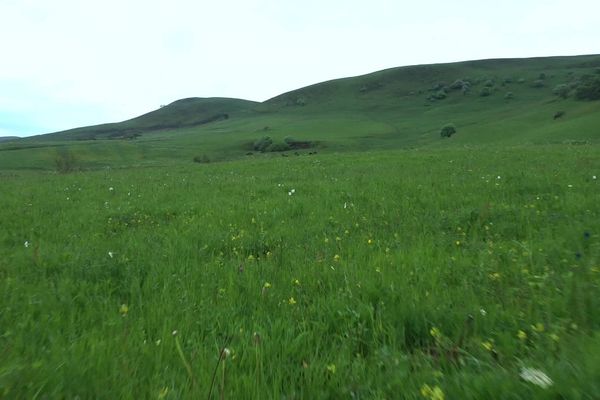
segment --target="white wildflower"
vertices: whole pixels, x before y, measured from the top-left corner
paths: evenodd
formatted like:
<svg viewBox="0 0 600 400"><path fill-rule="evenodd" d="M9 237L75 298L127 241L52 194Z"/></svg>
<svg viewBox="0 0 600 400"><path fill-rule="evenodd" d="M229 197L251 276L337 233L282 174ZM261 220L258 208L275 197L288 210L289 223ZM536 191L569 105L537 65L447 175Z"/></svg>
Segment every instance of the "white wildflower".
<svg viewBox="0 0 600 400"><path fill-rule="evenodd" d="M566 185L570 188L571 188L574 186L571 184Z"/></svg>
<svg viewBox="0 0 600 400"><path fill-rule="evenodd" d="M552 379L548 377L545 373L539 370L532 368L525 367L521 369L520 376L525 381L532 383L545 389L551 386L553 383Z"/></svg>
<svg viewBox="0 0 600 400"><path fill-rule="evenodd" d="M27 249L28 248L30 244L27 240L26 242L25 240L24 245Z"/></svg>
<svg viewBox="0 0 600 400"><path fill-rule="evenodd" d="M595 176L594 174L592 177L593 180L596 180L597 178L596 174Z"/></svg>
<svg viewBox="0 0 600 400"><path fill-rule="evenodd" d="M113 187L109 187L109 191L112 191L110 192L114 191L114 188Z"/></svg>
<svg viewBox="0 0 600 400"><path fill-rule="evenodd" d="M486 310L482 308L480 309L480 313L482 316L486 316L487 314Z"/></svg>
<svg viewBox="0 0 600 400"><path fill-rule="evenodd" d="M114 254L112 251L109 251L108 254L110 258L113 258Z"/></svg>

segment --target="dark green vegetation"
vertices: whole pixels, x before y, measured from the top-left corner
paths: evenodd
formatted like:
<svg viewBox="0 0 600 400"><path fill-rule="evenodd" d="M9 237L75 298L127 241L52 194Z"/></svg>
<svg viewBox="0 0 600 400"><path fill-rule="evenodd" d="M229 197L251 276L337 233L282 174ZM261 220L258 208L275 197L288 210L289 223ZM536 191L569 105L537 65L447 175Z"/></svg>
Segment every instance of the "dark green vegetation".
<svg viewBox="0 0 600 400"><path fill-rule="evenodd" d="M0 144L0 398L124 398L191 399L210 398L303 399L596 399L600 390L600 102L591 99L600 56L523 60L494 60L401 68L315 85L259 103L222 99L188 99L125 123L81 129Z"/></svg>
<svg viewBox="0 0 600 400"><path fill-rule="evenodd" d="M263 103L223 98L197 98L180 100L127 122L83 128L35 137L0 145L0 168L55 169L57 148L65 147L75 154L80 169L90 169L107 166L135 166L189 164L196 157L205 156L212 161L228 160L256 155L255 143L265 137L271 138L277 153L307 149L286 145L285 138L290 137L320 152L356 151L378 149L484 144L540 144L574 142L598 142L600 121L598 97L600 82L600 55L591 56L488 60L395 68L357 77L329 81L280 95ZM449 140L440 140L440 129L451 121L459 132ZM558 110L566 114L559 121L552 118Z"/></svg>

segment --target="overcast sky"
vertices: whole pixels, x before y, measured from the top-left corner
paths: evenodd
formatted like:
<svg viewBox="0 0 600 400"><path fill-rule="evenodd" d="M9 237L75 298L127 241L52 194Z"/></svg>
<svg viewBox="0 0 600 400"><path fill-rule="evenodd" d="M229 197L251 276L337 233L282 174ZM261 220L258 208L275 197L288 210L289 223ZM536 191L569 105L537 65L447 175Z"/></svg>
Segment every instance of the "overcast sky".
<svg viewBox="0 0 600 400"><path fill-rule="evenodd" d="M512 0L498 1L474 0L437 1L425 0L407 2L398 0L341 1L313 0L292 1L282 0L101 0L0 0L0 135L26 136L94 124L128 119L184 97L233 97L262 101L284 92L329 79L358 75L396 66L487 58L590 54L600 53L600 2L596 0Z"/></svg>

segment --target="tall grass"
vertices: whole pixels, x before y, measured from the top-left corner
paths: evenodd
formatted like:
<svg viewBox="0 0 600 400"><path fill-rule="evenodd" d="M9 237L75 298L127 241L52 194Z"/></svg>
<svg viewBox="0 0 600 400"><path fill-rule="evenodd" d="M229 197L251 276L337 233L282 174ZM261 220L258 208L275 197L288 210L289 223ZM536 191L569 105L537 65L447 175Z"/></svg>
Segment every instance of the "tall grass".
<svg viewBox="0 0 600 400"><path fill-rule="evenodd" d="M594 398L600 391L600 299L600 211L598 207L600 152L596 146L499 148L403 151L297 157L158 168L80 172L64 175L20 173L0 176L2 199L0 241L0 396L4 398L207 398L216 372L212 398L439 398L441 392L447 399L518 398ZM538 368L554 381L545 389L519 377L522 367Z"/></svg>

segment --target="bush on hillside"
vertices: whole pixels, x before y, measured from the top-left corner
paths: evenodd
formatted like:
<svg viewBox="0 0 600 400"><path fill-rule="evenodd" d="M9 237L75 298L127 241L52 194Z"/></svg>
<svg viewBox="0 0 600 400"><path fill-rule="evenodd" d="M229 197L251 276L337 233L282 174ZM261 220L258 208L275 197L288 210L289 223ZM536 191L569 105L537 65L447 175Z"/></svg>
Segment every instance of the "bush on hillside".
<svg viewBox="0 0 600 400"><path fill-rule="evenodd" d="M531 85L531 87L536 88L543 88L545 85L544 80L538 79L539 80L535 80Z"/></svg>
<svg viewBox="0 0 600 400"><path fill-rule="evenodd" d="M504 97L507 100L512 100L514 97L513 93L511 92L507 92Z"/></svg>
<svg viewBox="0 0 600 400"><path fill-rule="evenodd" d="M598 77L584 76L579 84L575 90L575 97L580 100L600 100L600 78Z"/></svg>
<svg viewBox="0 0 600 400"><path fill-rule="evenodd" d="M254 150L257 151L264 152L272 145L273 141L269 136L265 136L255 142L253 146Z"/></svg>
<svg viewBox="0 0 600 400"><path fill-rule="evenodd" d="M447 137L449 138L450 137L457 132L456 131L455 125L450 123L451 124L447 124L443 127L442 128L440 132L440 135L442 138Z"/></svg>
<svg viewBox="0 0 600 400"><path fill-rule="evenodd" d="M274 143L269 146L266 150L268 152L282 152L286 151L291 150L291 148L289 144L284 142L279 142L281 143Z"/></svg>
<svg viewBox="0 0 600 400"><path fill-rule="evenodd" d="M75 171L77 166L77 161L73 153L68 149L63 148L59 148L55 157L54 163L57 172L62 173L69 173Z"/></svg>
<svg viewBox="0 0 600 400"><path fill-rule="evenodd" d="M546 74L543 72L539 74L538 79L539 80L545 80L546 78Z"/></svg>
<svg viewBox="0 0 600 400"><path fill-rule="evenodd" d="M490 88L494 86L494 81L490 79L488 79L484 84L485 87L490 87Z"/></svg>
<svg viewBox="0 0 600 400"><path fill-rule="evenodd" d="M566 84L560 84L556 86L555 86L552 93L564 99L568 98L569 94L571 90L570 86Z"/></svg>
<svg viewBox="0 0 600 400"><path fill-rule="evenodd" d="M193 159L194 162L198 163L202 163L207 164L205 163L210 163L210 160L208 156L204 154L205 155L199 156L195 156Z"/></svg>
<svg viewBox="0 0 600 400"><path fill-rule="evenodd" d="M491 88L486 86L481 89L480 93L479 93L481 97L486 97L491 95L492 93L492 92Z"/></svg>

